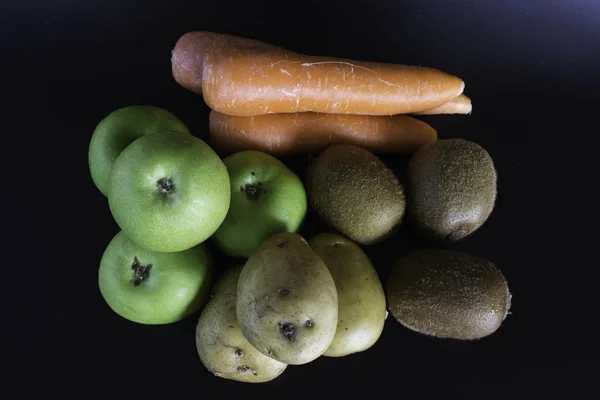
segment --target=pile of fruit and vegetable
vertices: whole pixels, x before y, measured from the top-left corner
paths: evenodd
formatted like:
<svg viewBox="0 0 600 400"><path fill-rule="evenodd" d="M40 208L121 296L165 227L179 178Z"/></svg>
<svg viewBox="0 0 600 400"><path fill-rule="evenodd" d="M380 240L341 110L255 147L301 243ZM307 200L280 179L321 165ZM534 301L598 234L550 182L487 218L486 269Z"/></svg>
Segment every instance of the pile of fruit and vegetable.
<svg viewBox="0 0 600 400"><path fill-rule="evenodd" d="M429 68L304 55L250 39L209 32L189 32L177 40L171 57L173 77L182 86L201 95L210 109L208 143L193 135L179 118L160 107L136 105L115 110L98 123L89 146L90 175L99 190L107 197L111 213L121 230L108 245L99 264L99 289L108 306L123 318L142 324L168 324L199 313L195 341L201 363L216 376L246 382L267 382L277 377L290 365L307 364L321 356L340 357L368 350L380 338L388 312L402 325L421 334L460 340L476 340L496 332L509 312L511 296L505 279L494 263L472 254L434 247L412 250L398 259L385 283L362 248L390 239L404 223L414 226L413 232L435 242L454 242L474 233L489 217L496 201L496 171L489 153L478 144L462 139L438 139L436 131L426 123L409 115L471 113L471 100L462 93L466 85L460 78ZM405 186L378 157L378 153L410 155ZM298 154L314 154L303 181L277 157ZM309 209L331 230L306 239L299 234ZM206 243L210 239L223 254L239 261L237 266L218 270Z"/></svg>

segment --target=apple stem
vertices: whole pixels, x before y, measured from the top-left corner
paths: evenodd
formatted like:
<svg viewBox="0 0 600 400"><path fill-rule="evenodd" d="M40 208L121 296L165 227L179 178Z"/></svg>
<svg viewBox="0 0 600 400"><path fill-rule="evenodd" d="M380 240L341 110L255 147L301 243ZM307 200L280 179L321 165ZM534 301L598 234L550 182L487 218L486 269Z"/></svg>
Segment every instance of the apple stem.
<svg viewBox="0 0 600 400"><path fill-rule="evenodd" d="M258 187L254 185L245 185L247 186L243 187L243 191L248 198L252 200L254 200L258 198L260 194L260 191Z"/></svg>
<svg viewBox="0 0 600 400"><path fill-rule="evenodd" d="M135 287L139 286L143 282L148 279L150 270L153 265L151 264L144 266L141 264L136 256L133 263L131 267L133 270L133 278L132 282Z"/></svg>
<svg viewBox="0 0 600 400"><path fill-rule="evenodd" d="M157 181L157 188L159 191L159 193L164 195L169 194L173 191L173 185L174 187L172 180L168 178L161 178L161 179Z"/></svg>

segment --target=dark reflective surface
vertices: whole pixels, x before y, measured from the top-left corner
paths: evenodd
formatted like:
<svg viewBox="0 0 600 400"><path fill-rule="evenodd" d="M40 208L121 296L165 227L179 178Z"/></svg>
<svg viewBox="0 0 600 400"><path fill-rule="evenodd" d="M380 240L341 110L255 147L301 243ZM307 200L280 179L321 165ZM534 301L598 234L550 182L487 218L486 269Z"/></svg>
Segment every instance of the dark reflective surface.
<svg viewBox="0 0 600 400"><path fill-rule="evenodd" d="M6 103L4 159L11 162L4 229L11 241L4 283L14 295L9 304L17 318L4 324L16 329L14 384L17 398L84 398L89 395L185 398L270 396L312 398L326 391L343 399L364 391L365 395L404 398L588 398L598 374L594 351L598 334L597 268L600 262L596 187L598 167L596 141L600 82L600 4L593 1L305 1L298 3L267 1L241 2L157 1L100 1L4 2L0 8L3 90ZM87 168L87 147L95 125L113 109L132 104L152 104L166 108L182 119L198 137L206 139L208 109L200 97L179 87L171 77L169 52L179 36L190 30L211 30L256 38L302 52L376 61L419 64L440 68L463 78L474 106L472 116L422 116L439 131L440 137L463 137L477 142L489 150L499 172L497 206L486 224L472 236L447 247L470 252L493 261L507 277L513 296L511 315L493 336L471 343L435 339L413 333L389 317L381 338L371 350L341 359L321 358L305 366L291 367L272 384L246 385L215 378L201 365L193 343L197 315L174 325L149 327L128 322L115 315L103 301L97 286L97 270L103 250L117 231L105 198L95 188ZM366 249L384 282L395 259L412 248L430 246L405 227L392 238ZM308 157L298 155L284 160L303 178ZM308 237L325 229L311 212L302 233ZM384 156L383 160L402 177L407 157ZM212 246L220 269L236 262L220 257Z"/></svg>

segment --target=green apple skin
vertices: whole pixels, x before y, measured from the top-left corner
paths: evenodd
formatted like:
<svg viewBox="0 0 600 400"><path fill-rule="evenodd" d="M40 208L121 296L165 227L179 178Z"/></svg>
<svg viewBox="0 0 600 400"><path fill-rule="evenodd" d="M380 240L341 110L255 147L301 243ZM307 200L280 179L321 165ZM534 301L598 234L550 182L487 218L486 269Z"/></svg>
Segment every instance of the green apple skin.
<svg viewBox="0 0 600 400"><path fill-rule="evenodd" d="M96 126L89 145L88 158L89 169L94 185L107 197L108 181L113 163L121 152L136 139L147 134L165 131L173 131L189 133L187 126L172 113L159 107L143 105L134 105L115 110L107 116Z"/></svg>
<svg viewBox="0 0 600 400"><path fill-rule="evenodd" d="M228 215L212 238L223 252L232 257L248 258L266 238L276 233L297 232L303 223L307 209L307 201L305 189L299 177L277 158L262 152L249 150L232 154L223 160L228 170L231 184L231 205Z"/></svg>
<svg viewBox="0 0 600 400"><path fill-rule="evenodd" d="M103 254L99 269L99 289L105 301L114 312L128 320L142 324L155 325L172 323L183 319L199 310L207 302L214 275L214 269L211 257L204 243L181 252L167 253L157 252L145 249L134 242L121 230L111 241Z"/></svg>
<svg viewBox="0 0 600 400"><path fill-rule="evenodd" d="M192 135L178 132L164 132L142 136L127 147L118 157L113 166L109 181L109 192L108 201L111 212L117 224L134 242L150 250L165 252L182 251L201 243L211 236L222 223L228 211L231 197L229 179L226 167L217 154L202 140Z"/></svg>

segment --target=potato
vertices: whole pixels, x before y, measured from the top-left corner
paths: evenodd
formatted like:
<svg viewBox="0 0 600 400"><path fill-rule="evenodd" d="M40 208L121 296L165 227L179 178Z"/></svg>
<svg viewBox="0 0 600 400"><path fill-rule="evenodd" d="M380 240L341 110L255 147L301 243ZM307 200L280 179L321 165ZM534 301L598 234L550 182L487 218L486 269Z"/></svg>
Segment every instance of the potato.
<svg viewBox="0 0 600 400"><path fill-rule="evenodd" d="M255 349L245 338L238 325L235 312L237 281L243 266L239 266L226 271L213 288L213 295L201 313L196 329L196 347L203 365L216 376L221 378L251 383L267 382L276 378L286 369L287 365L266 356Z"/></svg>
<svg viewBox="0 0 600 400"><path fill-rule="evenodd" d="M238 282L237 295L237 315L241 330L250 343L264 354L283 363L297 365L308 363L322 355L330 345L334 337L338 318L338 299L334 281L326 265L299 234L292 233L279 233L271 236L265 240L247 261L243 268Z"/></svg>
<svg viewBox="0 0 600 400"><path fill-rule="evenodd" d="M336 334L333 341L324 356L339 357L367 350L378 340L383 330L386 314L386 303L384 291L379 277L368 257L358 245L341 235L334 233L321 233L309 240L309 244L325 263L333 277L338 293L338 322Z"/></svg>

